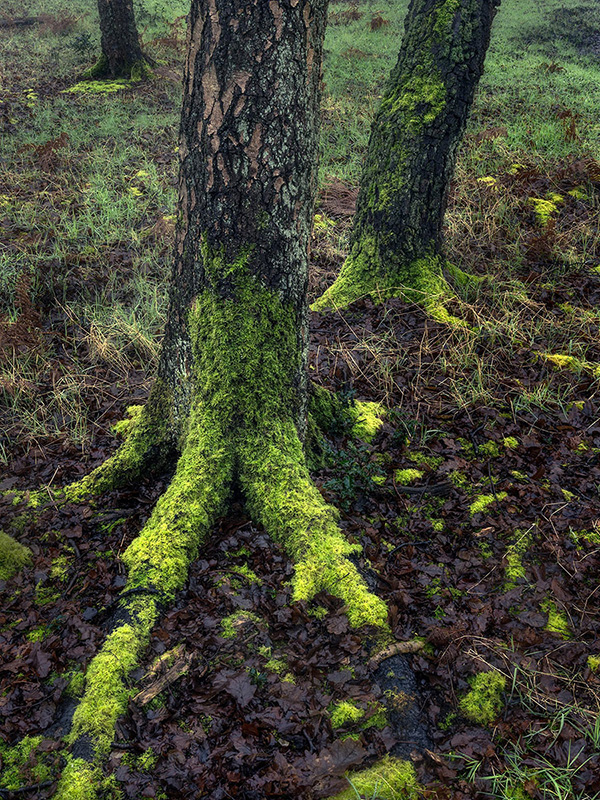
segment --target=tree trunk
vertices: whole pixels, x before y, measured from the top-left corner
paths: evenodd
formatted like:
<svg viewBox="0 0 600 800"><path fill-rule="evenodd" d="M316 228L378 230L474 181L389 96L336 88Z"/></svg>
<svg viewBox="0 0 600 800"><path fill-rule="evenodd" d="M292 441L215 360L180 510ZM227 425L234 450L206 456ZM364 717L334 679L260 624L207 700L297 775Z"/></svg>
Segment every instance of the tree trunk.
<svg viewBox="0 0 600 800"><path fill-rule="evenodd" d="M476 88L482 72L493 20L500 0L411 0L405 24L405 32L398 61L390 76L379 110L374 120L362 175L348 257L336 281L314 305L315 309L343 306L368 293L378 298L401 294L430 306L444 290L442 244L442 226L457 148L465 128Z"/></svg>
<svg viewBox="0 0 600 800"><path fill-rule="evenodd" d="M122 556L130 574L116 625L86 672L86 691L74 715L71 735L72 752L56 795L62 800L94 796L75 789L98 783L97 761L110 750L116 719L126 708L129 694L127 677L145 647L161 603L169 602L186 581L189 566L217 517L225 512L233 486L242 490L251 516L285 547L294 560L293 599L310 599L324 589L343 599L352 626L370 624L387 631L387 608L371 593L348 556L361 548L347 542L337 525L337 510L327 505L310 479L301 443L306 421L307 285L308 249L316 179L321 58L327 0L192 0L180 138L179 215L169 311L158 376L146 406L137 414L126 442L112 458L80 482L63 490L63 499L74 501L138 478L177 455L175 474L143 529Z"/></svg>
<svg viewBox="0 0 600 800"><path fill-rule="evenodd" d="M141 49L134 15L133 0L98 0L98 9L100 22L102 55L98 63L84 74L84 78L123 77L137 79L144 77L148 69L147 63Z"/></svg>

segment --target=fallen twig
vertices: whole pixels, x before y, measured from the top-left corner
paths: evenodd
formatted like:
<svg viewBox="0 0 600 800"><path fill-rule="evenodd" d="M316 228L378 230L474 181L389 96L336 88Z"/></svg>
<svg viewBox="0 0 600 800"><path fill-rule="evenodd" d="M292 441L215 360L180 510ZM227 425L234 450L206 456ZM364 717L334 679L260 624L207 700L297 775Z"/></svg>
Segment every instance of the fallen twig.
<svg viewBox="0 0 600 800"><path fill-rule="evenodd" d="M371 657L367 665L369 669L373 670L378 667L381 662L395 655L402 654L409 654L418 652L425 647L425 642L420 640L407 640L409 641L395 642L391 644Z"/></svg>

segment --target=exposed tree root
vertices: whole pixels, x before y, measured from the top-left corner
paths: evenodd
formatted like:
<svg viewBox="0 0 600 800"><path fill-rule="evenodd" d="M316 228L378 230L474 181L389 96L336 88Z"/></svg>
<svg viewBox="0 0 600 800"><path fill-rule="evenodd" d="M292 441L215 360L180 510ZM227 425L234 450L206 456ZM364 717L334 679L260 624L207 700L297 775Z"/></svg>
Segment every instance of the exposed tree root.
<svg viewBox="0 0 600 800"><path fill-rule="evenodd" d="M323 589L344 600L350 623L355 627L370 624L389 636L386 604L370 592L348 555L361 549L347 541L337 526L338 513L326 503L310 479L301 443L292 420L274 422L268 430L233 432L223 430L222 417L210 406L196 401L191 409L184 447L169 487L159 499L147 524L122 556L130 575L120 604L119 621L87 669L85 693L75 713L68 740L73 750L59 785L57 798L91 800L101 782L99 764L109 751L118 717L125 712L130 694L128 676L140 660L163 603L169 602L184 584L191 564L216 518L225 512L232 483L237 479L244 490L250 512L289 553L295 562L294 599L310 599ZM73 500L111 488L140 474L150 445L151 426L143 411L129 438L115 456L77 484L64 490L63 498Z"/></svg>

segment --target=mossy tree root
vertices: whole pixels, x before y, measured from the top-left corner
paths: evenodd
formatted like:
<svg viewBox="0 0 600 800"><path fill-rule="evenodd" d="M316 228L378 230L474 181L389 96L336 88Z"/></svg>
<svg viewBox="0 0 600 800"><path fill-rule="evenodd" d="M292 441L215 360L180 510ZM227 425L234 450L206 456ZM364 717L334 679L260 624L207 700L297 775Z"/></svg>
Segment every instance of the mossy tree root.
<svg viewBox="0 0 600 800"><path fill-rule="evenodd" d="M75 713L68 740L73 750L58 787L58 800L77 798L92 800L101 781L99 762L109 752L117 719L125 712L130 694L128 676L139 662L159 613L161 604L170 601L186 580L189 567L216 518L225 512L231 485L237 476L244 490L250 511L275 539L283 544L295 562L293 598L310 600L323 589L343 600L352 627L370 625L389 636L386 603L371 593L348 556L361 548L346 541L337 524L338 513L322 497L311 481L305 461L304 452L293 421L275 422L268 431L259 430L253 434L226 433L211 409L196 400L191 409L187 436L172 482L161 497L145 527L122 556L130 576L120 606L119 622L87 669L85 692Z"/></svg>
<svg viewBox="0 0 600 800"><path fill-rule="evenodd" d="M115 74L111 69L107 58L102 54L98 61L81 74L80 80L85 81L101 80L105 79L110 80L117 78L135 81L139 81L151 79L154 73L152 68L157 64L147 55L140 59L135 60L125 65Z"/></svg>
<svg viewBox="0 0 600 800"><path fill-rule="evenodd" d="M108 491L134 483L145 475L155 473L166 466L174 451L173 430L171 415L171 395L161 380L157 380L146 403L132 421L127 419L128 432L125 440L115 453L85 477L57 490L50 487L30 492L26 500L28 508L34 512L51 498L55 503L60 505L71 502L77 503L102 494Z"/></svg>
<svg viewBox="0 0 600 800"><path fill-rule="evenodd" d="M387 609L385 603L371 592L348 556L361 550L360 545L349 543L337 525L339 514L335 508L327 504L311 480L305 461L303 450L294 425L290 421L274 424L270 431L260 431L255 435L246 439L240 450L240 479L251 515L263 525L272 538L283 545L295 563L293 582L293 600L309 600L321 591L326 591L343 600L348 618L353 627L371 625L388 632Z"/></svg>
<svg viewBox="0 0 600 800"><path fill-rule="evenodd" d="M60 800L93 800L102 781L99 763L110 750L117 718L125 712L130 694L128 675L138 664L160 610L160 604L170 601L186 581L189 565L197 555L199 547L215 520L225 509L233 474L232 449L225 446L222 431L197 406L191 410L188 435L171 484L161 497L143 530L122 556L129 570L129 578L119 610L120 623L111 633L87 669L85 692L74 714L72 728L68 738L72 751L58 787L56 797ZM133 588L136 595L127 597Z"/></svg>

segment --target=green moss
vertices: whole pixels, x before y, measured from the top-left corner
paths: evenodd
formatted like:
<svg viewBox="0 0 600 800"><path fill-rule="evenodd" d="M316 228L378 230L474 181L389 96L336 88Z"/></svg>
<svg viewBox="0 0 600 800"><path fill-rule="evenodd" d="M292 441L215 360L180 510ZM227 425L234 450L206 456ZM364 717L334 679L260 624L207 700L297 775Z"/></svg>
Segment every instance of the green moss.
<svg viewBox="0 0 600 800"><path fill-rule="evenodd" d="M85 684L85 676L80 668L76 668L65 674L64 677L68 679L68 683L66 690L67 695L71 697L79 697L83 695Z"/></svg>
<svg viewBox="0 0 600 800"><path fill-rule="evenodd" d="M449 472L447 476L449 480L455 487L460 488L466 491L470 487L470 483L465 473L458 470L454 470Z"/></svg>
<svg viewBox="0 0 600 800"><path fill-rule="evenodd" d="M380 254L384 246L380 240L384 235L366 234L354 244L334 284L310 306L313 311L344 308L359 298L369 296L377 303L391 297L403 297L410 301L422 304L439 322L456 321L445 310L441 301L452 294L449 286L442 275L443 260L435 256L417 259L411 262L399 258L383 267ZM388 197L393 191L389 188Z"/></svg>
<svg viewBox="0 0 600 800"><path fill-rule="evenodd" d="M250 567L246 563L241 565L236 565L231 568L231 571L237 575L241 576L246 580L249 585L254 584L258 586L262 585L262 581Z"/></svg>
<svg viewBox="0 0 600 800"><path fill-rule="evenodd" d="M534 210L537 222L542 226L546 225L552 217L558 210L556 203L551 200L540 198L529 198L529 202L534 206Z"/></svg>
<svg viewBox="0 0 600 800"><path fill-rule="evenodd" d="M430 453L425 453L421 451L409 452L407 455L408 459L420 466L426 467L432 470L436 470L444 461L443 457L434 455Z"/></svg>
<svg viewBox="0 0 600 800"><path fill-rule="evenodd" d="M21 570L25 566L29 565L32 560L32 554L29 548L21 544L0 530L0 580L8 580Z"/></svg>
<svg viewBox="0 0 600 800"><path fill-rule="evenodd" d="M528 533L517 530L514 535L514 541L507 549L505 556L506 563L505 574L505 583L504 587L506 591L510 590L516 586L518 581L526 578L526 573L522 561L523 556L527 551L531 545L532 539Z"/></svg>
<svg viewBox="0 0 600 800"><path fill-rule="evenodd" d="M351 773L346 776L350 786L328 800L354 800L358 797L377 798L385 798L385 800L416 800L420 795L421 788L418 783L414 768L411 763L386 755L383 759L370 768L357 772Z"/></svg>
<svg viewBox="0 0 600 800"><path fill-rule="evenodd" d="M369 401L356 401L351 408L350 413L354 419L354 423L352 429L355 436L367 442L371 442L383 424L382 418L385 414L385 410L380 403Z"/></svg>
<svg viewBox="0 0 600 800"><path fill-rule="evenodd" d="M69 568L69 558L65 555L61 555L51 561L50 576L54 581L64 582L67 580Z"/></svg>
<svg viewBox="0 0 600 800"><path fill-rule="evenodd" d="M255 625L260 625L263 621L259 616L249 611L239 610L225 617L221 620L222 636L225 638L235 638L247 623L251 623Z"/></svg>
<svg viewBox="0 0 600 800"><path fill-rule="evenodd" d="M502 695L506 686L506 680L505 676L496 671L478 673L470 680L471 690L460 700L459 707L464 716L475 723L483 725L489 725L495 720L503 706Z"/></svg>
<svg viewBox="0 0 600 800"><path fill-rule="evenodd" d="M10 790L18 790L27 785L47 780L53 777L51 768L46 762L44 752L36 752L42 740L43 736L27 736L16 745L12 747L7 746L0 739L0 760L3 768L0 774L0 788Z"/></svg>
<svg viewBox="0 0 600 800"><path fill-rule="evenodd" d="M407 468L405 469L399 469L395 471L394 476L396 483L403 485L409 485L422 478L424 474L422 470L411 468Z"/></svg>
<svg viewBox="0 0 600 800"><path fill-rule="evenodd" d="M563 354L542 353L541 357L553 364L558 369L565 369L578 374L584 371L591 372L596 378L600 377L600 366L580 359L574 356Z"/></svg>
<svg viewBox="0 0 600 800"><path fill-rule="evenodd" d="M170 448L170 432L172 425L172 396L162 380L156 379L147 402L140 412L136 412L126 440L114 455L82 479L52 494L54 502L79 502L90 497L102 494L120 485L136 480L149 471L160 469ZM29 505L41 502L37 494L42 494L43 499L47 499L47 491L30 495Z"/></svg>
<svg viewBox="0 0 600 800"><path fill-rule="evenodd" d="M334 704L330 710L331 724L334 729L340 728L348 724L357 722L365 716L365 710L358 707L354 701L350 700L341 700Z"/></svg>
<svg viewBox="0 0 600 800"><path fill-rule="evenodd" d="M440 6L437 11L433 28L433 33L434 39L443 45L446 44L447 38L452 28L456 14L461 10L461 0L446 0Z"/></svg>
<svg viewBox="0 0 600 800"><path fill-rule="evenodd" d="M26 638L30 641L34 642L43 640L48 630L47 626L40 626L29 631Z"/></svg>
<svg viewBox="0 0 600 800"><path fill-rule="evenodd" d="M126 410L126 417L111 426L111 432L116 435L120 436L124 439L126 439L132 431L140 417L143 411L143 405L131 405Z"/></svg>
<svg viewBox="0 0 600 800"><path fill-rule="evenodd" d="M540 604L540 609L548 614L548 621L544 629L549 632L558 635L561 639L568 640L572 638L572 634L566 614L558 607L554 601L547 599Z"/></svg>
<svg viewBox="0 0 600 800"><path fill-rule="evenodd" d="M96 800L97 792L102 782L102 775L100 769L82 759L78 759L68 756L66 765L64 769L56 792L53 800Z"/></svg>
<svg viewBox="0 0 600 800"><path fill-rule="evenodd" d="M272 648L269 646L263 646L258 648L259 654L266 658L265 669L275 673L281 676L283 680L292 679L290 682L294 682L293 676L288 671L289 667L285 658L276 658L272 656Z"/></svg>
<svg viewBox="0 0 600 800"><path fill-rule="evenodd" d="M481 494L476 497L469 507L470 515L473 516L476 514L484 512L497 501L503 501L507 496L507 492L500 492L495 495L492 494L488 495Z"/></svg>
<svg viewBox="0 0 600 800"><path fill-rule="evenodd" d="M375 728L378 730L382 730L388 725L388 721L386 709L384 705L378 702L369 703L369 708L370 716L360 724L361 730L366 730L370 728Z"/></svg>
<svg viewBox="0 0 600 800"><path fill-rule="evenodd" d="M228 276L228 294L223 298L217 291L207 290L198 297L190 315L190 330L196 358L198 397L203 399L203 412L223 434L211 450L226 450L228 442L234 452L239 478L251 514L273 538L284 546L296 563L292 583L294 600L309 600L324 589L341 598L346 604L348 617L352 625L372 624L387 628L387 610L384 602L372 594L347 556L361 548L347 542L337 524L338 512L326 503L310 479L303 450L295 425L298 414L295 387L301 365L296 312L245 271L250 252L244 253L231 265L223 264L223 253L213 253L204 248L203 254L208 276ZM371 416L366 427L377 425Z"/></svg>
<svg viewBox="0 0 600 800"><path fill-rule="evenodd" d="M196 401L190 412L188 431L182 454L177 463L175 474L168 488L160 497L150 518L142 531L126 550L122 558L129 570L129 587L152 587L159 590L166 600L172 599L176 591L183 586L187 577L189 565L197 555L199 545L207 534L214 519L225 510L233 473L233 457L231 445L227 443L221 427L211 420L209 410ZM173 529L177 529L177 537L173 536Z"/></svg>
<svg viewBox="0 0 600 800"><path fill-rule="evenodd" d="M500 456L500 449L497 443L492 440L489 440L483 444L478 446L478 451L480 455L491 458L496 458Z"/></svg>
<svg viewBox="0 0 600 800"><path fill-rule="evenodd" d="M506 449L513 450L519 448L519 440L515 437L510 436L503 438L502 443Z"/></svg>
<svg viewBox="0 0 600 800"><path fill-rule="evenodd" d="M591 655L587 657L587 666L591 672L595 673L600 670L600 655Z"/></svg>
<svg viewBox="0 0 600 800"><path fill-rule="evenodd" d="M131 87L131 82L126 80L89 80L87 81L82 81L69 88L61 91L62 93L81 94L109 94Z"/></svg>
<svg viewBox="0 0 600 800"><path fill-rule="evenodd" d="M119 716L124 713L132 690L128 684L129 674L137 665L148 640L151 628L157 616L156 604L148 598L144 598L141 602L130 603L128 608L135 613L135 621L118 627L109 635L100 651L89 665L86 675L86 686L84 695L75 711L71 731L68 738L72 743L80 736L87 735L92 739L97 756L109 752L114 735L115 724Z"/></svg>
<svg viewBox="0 0 600 800"><path fill-rule="evenodd" d="M425 126L434 122L445 108L447 93L440 72L431 65L427 65L424 69L416 70L383 98L381 106L381 114L399 119L404 130L416 136L421 133Z"/></svg>

